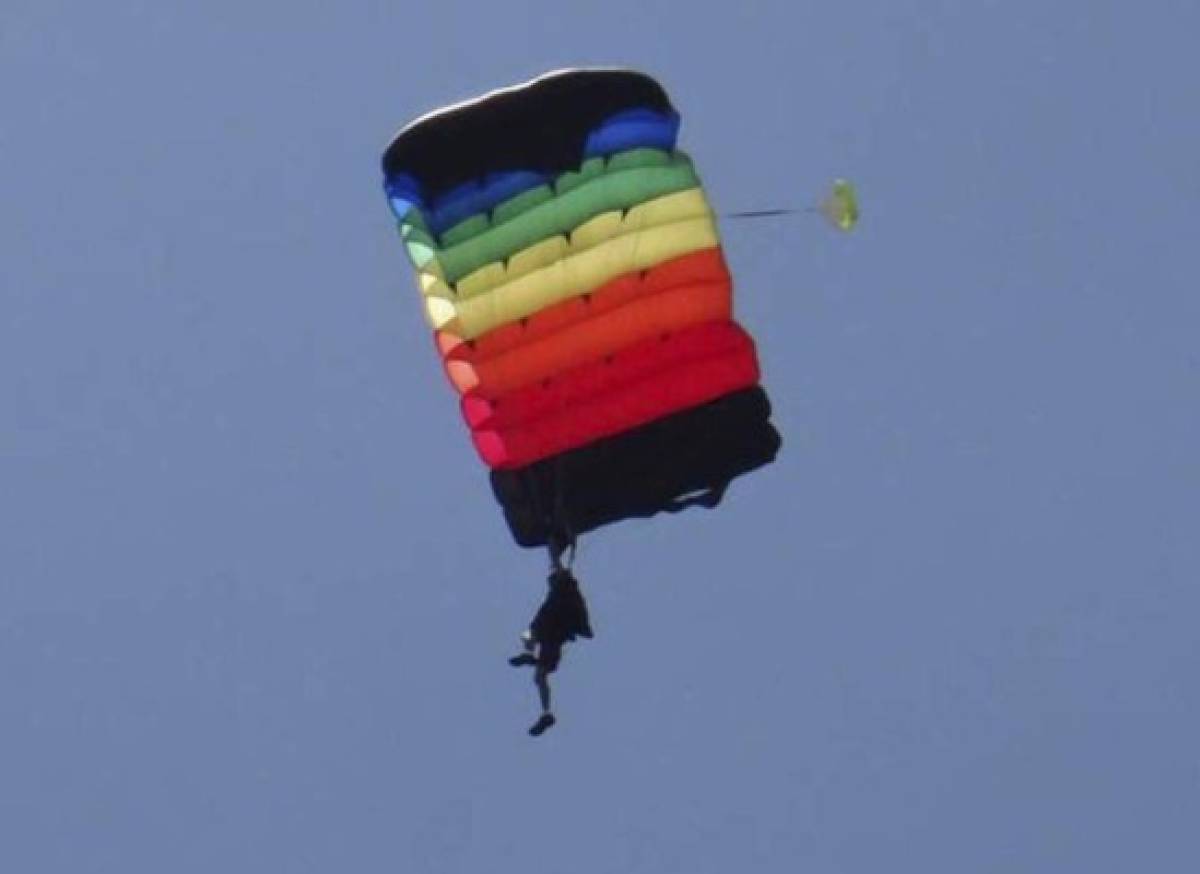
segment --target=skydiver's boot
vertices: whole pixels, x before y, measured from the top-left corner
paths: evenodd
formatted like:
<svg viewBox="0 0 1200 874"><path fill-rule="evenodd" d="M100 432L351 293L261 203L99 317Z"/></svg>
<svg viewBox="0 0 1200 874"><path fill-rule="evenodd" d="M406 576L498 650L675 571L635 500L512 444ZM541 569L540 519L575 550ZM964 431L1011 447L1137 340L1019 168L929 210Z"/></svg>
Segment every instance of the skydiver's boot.
<svg viewBox="0 0 1200 874"><path fill-rule="evenodd" d="M526 652L508 659L508 663L513 667L532 666L537 663L537 659L533 654Z"/></svg>
<svg viewBox="0 0 1200 874"><path fill-rule="evenodd" d="M542 735L545 731L556 723L556 720L552 713L545 712L529 730L530 735L536 737Z"/></svg>

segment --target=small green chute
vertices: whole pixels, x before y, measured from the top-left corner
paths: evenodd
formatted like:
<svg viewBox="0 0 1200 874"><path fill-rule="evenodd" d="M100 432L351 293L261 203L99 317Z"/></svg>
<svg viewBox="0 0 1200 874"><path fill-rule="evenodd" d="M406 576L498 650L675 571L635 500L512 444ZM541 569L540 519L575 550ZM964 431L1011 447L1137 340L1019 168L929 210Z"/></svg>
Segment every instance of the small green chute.
<svg viewBox="0 0 1200 874"><path fill-rule="evenodd" d="M836 179L828 196L817 206L805 208L791 207L763 209L722 213L723 218L739 220L746 219L770 218L807 213L820 213L836 228L847 233L856 226L859 216L859 209L856 191L851 183L843 179Z"/></svg>
<svg viewBox="0 0 1200 874"><path fill-rule="evenodd" d="M855 189L851 183L843 179L834 180L832 191L819 206L818 211L834 226L843 231L851 231L855 226L859 217L858 201Z"/></svg>

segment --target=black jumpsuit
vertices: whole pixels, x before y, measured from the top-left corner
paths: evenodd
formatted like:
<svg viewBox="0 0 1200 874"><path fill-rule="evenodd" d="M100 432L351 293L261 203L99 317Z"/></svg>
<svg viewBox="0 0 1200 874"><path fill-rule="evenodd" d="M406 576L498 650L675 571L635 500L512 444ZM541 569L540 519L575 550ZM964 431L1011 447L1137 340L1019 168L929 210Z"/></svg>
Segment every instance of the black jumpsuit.
<svg viewBox="0 0 1200 874"><path fill-rule="evenodd" d="M546 672L553 672L557 668L561 658L562 647L565 642L573 641L579 636L589 639L593 637L586 603L572 574L566 570L556 570L549 577L550 591L531 623L530 629L533 639L539 644L538 663Z"/></svg>

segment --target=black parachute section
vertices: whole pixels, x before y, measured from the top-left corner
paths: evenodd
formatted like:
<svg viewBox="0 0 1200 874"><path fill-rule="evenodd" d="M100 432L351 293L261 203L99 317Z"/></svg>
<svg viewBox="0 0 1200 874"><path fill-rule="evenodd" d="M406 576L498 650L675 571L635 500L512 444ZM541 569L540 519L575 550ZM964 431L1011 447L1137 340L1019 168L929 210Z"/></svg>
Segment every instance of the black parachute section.
<svg viewBox="0 0 1200 874"><path fill-rule="evenodd" d="M781 446L779 434L769 421L771 410L765 391L757 387L731 394L702 406L661 419L641 427L514 471L492 471L490 480L515 541L523 547L543 546L563 525L576 536L621 519L645 518L690 507L716 507L732 479L772 462Z"/></svg>

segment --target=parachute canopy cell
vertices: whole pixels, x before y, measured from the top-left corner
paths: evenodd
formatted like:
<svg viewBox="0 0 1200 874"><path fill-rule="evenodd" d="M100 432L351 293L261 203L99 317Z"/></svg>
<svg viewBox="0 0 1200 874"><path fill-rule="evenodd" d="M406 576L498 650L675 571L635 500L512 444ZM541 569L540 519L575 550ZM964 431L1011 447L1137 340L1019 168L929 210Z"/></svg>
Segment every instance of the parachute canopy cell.
<svg viewBox="0 0 1200 874"><path fill-rule="evenodd" d="M479 455L491 469L492 488L517 543L535 547L564 529L576 535L611 522L718 503L731 479L773 461L779 447L751 338L732 318L732 279L721 251L715 218L691 160L676 148L680 119L662 86L649 76L626 69L565 70L426 114L400 130L383 154L384 187L410 260L438 351Z"/></svg>

